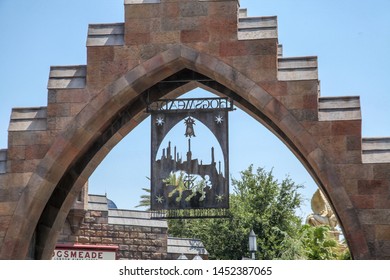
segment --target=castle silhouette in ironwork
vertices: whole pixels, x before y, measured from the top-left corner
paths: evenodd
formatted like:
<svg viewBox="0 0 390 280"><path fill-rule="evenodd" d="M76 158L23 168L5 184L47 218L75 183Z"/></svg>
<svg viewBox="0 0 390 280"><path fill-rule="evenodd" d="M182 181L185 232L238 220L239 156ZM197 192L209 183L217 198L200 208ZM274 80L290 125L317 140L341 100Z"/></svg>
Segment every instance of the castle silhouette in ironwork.
<svg viewBox="0 0 390 280"><path fill-rule="evenodd" d="M166 199L158 201L161 206L165 204L169 209L206 208L212 208L219 204L221 204L226 197L224 197L223 187L226 183L225 175L223 174L220 160L217 169L217 164L215 160L214 147L211 148L211 164L203 164L203 162L192 158L191 143L191 139L188 139L188 150L184 161L178 152L175 146L172 152L171 142L169 142L167 148L163 148L161 158L155 162L155 167L161 176L157 183L164 194L160 195ZM176 182L172 182L172 176Z"/></svg>

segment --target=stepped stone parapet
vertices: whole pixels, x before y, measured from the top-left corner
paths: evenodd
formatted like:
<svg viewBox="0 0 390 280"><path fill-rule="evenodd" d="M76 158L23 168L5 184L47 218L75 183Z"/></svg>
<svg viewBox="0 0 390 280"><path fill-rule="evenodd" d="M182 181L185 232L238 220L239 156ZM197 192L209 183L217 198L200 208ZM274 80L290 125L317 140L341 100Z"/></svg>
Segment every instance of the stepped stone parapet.
<svg viewBox="0 0 390 280"><path fill-rule="evenodd" d="M112 24L90 24L89 27L88 32L87 47L96 46L120 46L124 45L124 23L114 23Z"/></svg>
<svg viewBox="0 0 390 280"><path fill-rule="evenodd" d="M361 120L360 97L356 96L351 96L347 97L321 97L319 100L319 121L326 121L349 120Z"/></svg>
<svg viewBox="0 0 390 280"><path fill-rule="evenodd" d="M278 79L281 81L287 81L310 80L318 80L318 68L317 57L311 56L307 57L286 57L278 58Z"/></svg>
<svg viewBox="0 0 390 280"><path fill-rule="evenodd" d="M379 138L362 138L362 143L363 163L390 163L390 137L385 137L381 138L377 137Z"/></svg>
<svg viewBox="0 0 390 280"><path fill-rule="evenodd" d="M70 89L85 88L86 84L86 65L79 65L75 66L51 66L48 84L48 89Z"/></svg>
<svg viewBox="0 0 390 280"><path fill-rule="evenodd" d="M0 174L5 174L7 170L6 169L7 154L7 150L5 149L1 149L0 152Z"/></svg>
<svg viewBox="0 0 390 280"><path fill-rule="evenodd" d="M31 107L29 108L15 108L12 110L10 123L8 131L45 131L47 128L47 107Z"/></svg>
<svg viewBox="0 0 390 280"><path fill-rule="evenodd" d="M73 203L90 176L110 151L148 115L145 109L148 100L182 95L197 86L234 100L235 104L264 125L288 146L312 176L329 201L340 223L354 259L390 259L389 221L390 151L389 138L362 138L362 118L359 97L320 97L317 56L283 57L283 46L279 43L277 17L248 17L247 9L240 9L238 0L124 0L124 23L89 24L87 39L87 64L83 65L51 67L48 82L48 106L32 108L16 108L12 110L8 134L8 146L0 151L0 259L50 258L56 241ZM107 210L113 220L127 218L131 214ZM75 215L71 220L76 223L79 216Z"/></svg>
<svg viewBox="0 0 390 280"><path fill-rule="evenodd" d="M265 39L278 38L277 25L277 19L276 15L271 17L245 17L239 18L238 27L238 40L244 40Z"/></svg>

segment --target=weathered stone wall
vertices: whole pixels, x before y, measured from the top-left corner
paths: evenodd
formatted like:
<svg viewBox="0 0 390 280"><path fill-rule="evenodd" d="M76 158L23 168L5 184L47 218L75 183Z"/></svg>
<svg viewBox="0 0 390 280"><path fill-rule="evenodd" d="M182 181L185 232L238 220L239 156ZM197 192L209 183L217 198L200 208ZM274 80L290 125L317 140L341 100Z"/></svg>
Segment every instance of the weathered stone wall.
<svg viewBox="0 0 390 280"><path fill-rule="evenodd" d="M131 225L108 224L108 212L102 211L88 211L85 216L84 220L81 224L79 229L74 234L71 230L68 221L65 225L59 237L58 243L67 243L89 245L114 245L118 246L117 259L131 259L154 260L160 260L167 259L167 227L143 227Z"/></svg>
<svg viewBox="0 0 390 280"><path fill-rule="evenodd" d="M183 253L189 260L198 255L204 259L208 259L208 253L203 244L200 240L168 237L168 223L164 220L150 220L151 213L147 212L127 210L119 210L115 208L110 208L111 206L116 207L106 196L96 195L88 195L87 203L84 203L84 209L81 209L79 201L75 202L60 233L57 241L57 245L76 245L118 246L116 258L121 259L164 260L176 259ZM87 192L87 184L83 189L82 194Z"/></svg>

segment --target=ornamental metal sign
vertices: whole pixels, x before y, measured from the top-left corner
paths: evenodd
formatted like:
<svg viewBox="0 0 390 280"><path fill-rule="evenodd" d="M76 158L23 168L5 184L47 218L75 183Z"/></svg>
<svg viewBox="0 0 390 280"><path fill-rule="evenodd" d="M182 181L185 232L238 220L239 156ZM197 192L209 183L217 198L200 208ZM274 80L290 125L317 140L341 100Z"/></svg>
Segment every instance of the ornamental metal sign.
<svg viewBox="0 0 390 280"><path fill-rule="evenodd" d="M233 110L233 102L226 98L197 98L193 99L170 99L159 100L148 105L147 111L151 114L151 201L152 219L215 217L225 216L229 206L229 182L228 178L229 170L228 123L228 113ZM206 126L215 137L222 151L223 159L217 162L215 158L215 148L208 143L201 143L202 149L208 149L209 158L194 158L192 146L197 140L197 127L201 125ZM179 139L170 139L166 147L161 146L167 135L174 127L182 130L182 134L178 137L183 137L186 143L185 148L176 146Z"/></svg>

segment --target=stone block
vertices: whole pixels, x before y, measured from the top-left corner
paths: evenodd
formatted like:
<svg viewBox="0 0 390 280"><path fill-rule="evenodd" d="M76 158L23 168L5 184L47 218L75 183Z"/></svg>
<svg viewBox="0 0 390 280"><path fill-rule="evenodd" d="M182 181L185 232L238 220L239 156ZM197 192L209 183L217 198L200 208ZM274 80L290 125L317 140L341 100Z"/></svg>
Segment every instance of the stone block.
<svg viewBox="0 0 390 280"><path fill-rule="evenodd" d="M160 8L161 7L157 7L154 5L128 5L130 1L135 2L139 2L137 3L131 3L134 4L138 4L142 3L149 4L155 4L160 3L154 0L142 0L142 2L137 0L126 0L125 5L125 22L129 19L148 19L152 18L161 17L162 16L162 12Z"/></svg>
<svg viewBox="0 0 390 280"><path fill-rule="evenodd" d="M206 31L201 30L182 30L180 34L180 41L183 43L202 42L208 42L210 38L210 34Z"/></svg>
<svg viewBox="0 0 390 280"><path fill-rule="evenodd" d="M341 179L348 179L350 180L355 179L360 180L358 179L366 180L366 179L371 177L373 172L372 170L372 166L368 166L360 164L339 164L341 165L337 165L337 170L338 174Z"/></svg>
<svg viewBox="0 0 390 280"><path fill-rule="evenodd" d="M124 45L124 23L117 23L115 24L90 24L88 30L87 47L92 46L103 46Z"/></svg>
<svg viewBox="0 0 390 280"><path fill-rule="evenodd" d="M385 195L389 194L390 186L390 181L382 180L359 180L358 183L358 190L359 194L366 195Z"/></svg>
<svg viewBox="0 0 390 280"><path fill-rule="evenodd" d="M16 160L8 161L7 164L7 171L8 169L10 173L25 173L34 172L40 162L39 159L35 159L33 160Z"/></svg>
<svg viewBox="0 0 390 280"><path fill-rule="evenodd" d="M277 44L276 40L271 39L267 39L260 42L242 41L220 42L220 48L219 53L220 57L227 57L253 55L275 55L276 57L277 51Z"/></svg>
<svg viewBox="0 0 390 280"><path fill-rule="evenodd" d="M102 230L102 224L91 224L90 226L91 230Z"/></svg>
<svg viewBox="0 0 390 280"><path fill-rule="evenodd" d="M54 104L49 104L47 112L48 112L48 123L53 122L53 118L55 120L56 118L63 117L68 117L72 116L71 111L73 104L67 103L52 103Z"/></svg>
<svg viewBox="0 0 390 280"><path fill-rule="evenodd" d="M90 242L93 243L97 244L102 243L102 238L100 237L90 237ZM111 241L113 240L109 239L110 242L113 242ZM107 242L107 239L106 240Z"/></svg>
<svg viewBox="0 0 390 280"><path fill-rule="evenodd" d="M361 120L349 120L345 121L336 121L332 123L332 135L361 135Z"/></svg>
<svg viewBox="0 0 390 280"><path fill-rule="evenodd" d="M390 259L389 257L390 255L390 241L386 240L387 241L379 241L375 242L375 257L378 259Z"/></svg>
<svg viewBox="0 0 390 280"><path fill-rule="evenodd" d="M41 119L29 119L11 120L8 130L9 131L45 131L47 128L47 120L43 118Z"/></svg>
<svg viewBox="0 0 390 280"><path fill-rule="evenodd" d="M47 88L50 90L55 89L70 89L85 88L86 84L86 65L77 65L75 66L52 66L50 70L50 74Z"/></svg>
<svg viewBox="0 0 390 280"><path fill-rule="evenodd" d="M85 244L90 242L90 237L88 236L80 236L77 238L77 242L81 244Z"/></svg>
<svg viewBox="0 0 390 280"><path fill-rule="evenodd" d="M285 95L287 96L282 96L278 97L278 101L279 100L290 110L297 110L297 109L301 110L310 109L317 110L317 97L313 95Z"/></svg>
<svg viewBox="0 0 390 280"><path fill-rule="evenodd" d="M316 149L317 147L316 143L313 140L312 136L305 130L301 130L298 134L297 133L293 139L294 143L299 149L303 156L307 156L308 155Z"/></svg>
<svg viewBox="0 0 390 280"><path fill-rule="evenodd" d="M117 244L112 238L104 237L102 237L100 242L102 243L100 244L108 244L106 245L111 244Z"/></svg>
<svg viewBox="0 0 390 280"><path fill-rule="evenodd" d="M384 137L380 138L363 138L362 141L362 159L364 163L390 163L390 138L388 137Z"/></svg>
<svg viewBox="0 0 390 280"><path fill-rule="evenodd" d="M180 17L180 2L166 2L162 5L161 10L162 8L162 18L176 18Z"/></svg>
<svg viewBox="0 0 390 280"><path fill-rule="evenodd" d="M252 56L243 56L233 57L233 66L238 69L250 79L256 83L261 83L265 81L275 81L277 76L277 70L274 55L254 55ZM254 68L257 71L253 71Z"/></svg>
<svg viewBox="0 0 390 280"><path fill-rule="evenodd" d="M25 150L25 159L27 160L38 159L42 159L46 154L49 148L49 145L29 145L31 146L27 146Z"/></svg>
<svg viewBox="0 0 390 280"><path fill-rule="evenodd" d="M318 142L319 146L325 151L326 151L328 157L331 162L336 163L346 163L346 137L342 136L330 136L326 137L322 137Z"/></svg>
<svg viewBox="0 0 390 280"><path fill-rule="evenodd" d="M8 160L22 160L26 159L26 147L29 147L27 146L12 146L7 150L7 154ZM0 158L0 162L6 162L6 158L4 157L5 158Z"/></svg>
<svg viewBox="0 0 390 280"><path fill-rule="evenodd" d="M306 128L311 135L316 138L321 138L322 136L326 136L331 135L332 125L332 123L330 122L307 121L306 121L301 123L306 127Z"/></svg>
<svg viewBox="0 0 390 280"><path fill-rule="evenodd" d="M263 39L278 38L277 21L277 17L273 16L271 17L249 17L239 18L238 27L238 40L250 40Z"/></svg>
<svg viewBox="0 0 390 280"><path fill-rule="evenodd" d="M118 235L119 238L129 238L130 237L130 233L128 232L119 232Z"/></svg>
<svg viewBox="0 0 390 280"><path fill-rule="evenodd" d="M290 111L292 115L296 118L297 121L302 122L309 121L313 121L318 119L318 110L316 109L294 109Z"/></svg>
<svg viewBox="0 0 390 280"><path fill-rule="evenodd" d="M358 211L359 215L358 215L360 220L362 224L369 224L376 225L374 224L390 225L390 219L389 210L387 209L369 209L365 210L362 210Z"/></svg>
<svg viewBox="0 0 390 280"><path fill-rule="evenodd" d="M390 201L390 195L376 195L374 196L375 202L375 208L380 209L389 209Z"/></svg>
<svg viewBox="0 0 390 280"><path fill-rule="evenodd" d="M291 57L287 58L278 58L278 79L282 81L310 80L318 80L318 70L317 57Z"/></svg>
<svg viewBox="0 0 390 280"><path fill-rule="evenodd" d="M88 91L84 89L75 89L71 90L67 90L57 91L56 98L56 103L87 103L90 99L90 95Z"/></svg>
<svg viewBox="0 0 390 280"><path fill-rule="evenodd" d="M24 185L20 187L18 186L12 185L8 183L9 184L3 184L3 183L0 178L0 186L2 186L2 188L0 188L0 202L13 202L18 201L24 189ZM4 188L4 186L6 186L9 188ZM3 181L6 182L8 181Z"/></svg>
<svg viewBox="0 0 390 280"><path fill-rule="evenodd" d="M269 117L275 122L278 122L285 118L288 114L289 116L289 112L284 105L275 99L273 99L268 102L265 108L266 108L266 112Z"/></svg>
<svg viewBox="0 0 390 280"><path fill-rule="evenodd" d="M375 228L375 236L377 240L388 241L390 241L390 225L376 225Z"/></svg>
<svg viewBox="0 0 390 280"><path fill-rule="evenodd" d="M390 164L386 164L382 163L383 164L375 164L373 168L374 168L374 178L377 179L381 180L381 179L390 181Z"/></svg>
<svg viewBox="0 0 390 280"><path fill-rule="evenodd" d="M122 251L128 251L129 250L129 246L127 245L119 245L119 250Z"/></svg>
<svg viewBox="0 0 390 280"><path fill-rule="evenodd" d="M374 197L369 195L352 195L351 198L352 203L356 209L373 209L375 208Z"/></svg>
<svg viewBox="0 0 390 280"><path fill-rule="evenodd" d="M196 2L181 2L179 8L180 6L180 16L183 17L194 17L207 16L208 14L208 3Z"/></svg>
<svg viewBox="0 0 390 280"><path fill-rule="evenodd" d="M180 36L181 36L179 31L172 31L168 32L152 32L151 35L151 43L156 44L172 44L180 42Z"/></svg>
<svg viewBox="0 0 390 280"><path fill-rule="evenodd" d="M280 121L279 126L288 136L289 137L293 139L294 138L304 132L304 127L297 121L295 117L290 114L291 115L287 115Z"/></svg>
<svg viewBox="0 0 390 280"><path fill-rule="evenodd" d="M259 109L261 109L263 108L273 99L271 95L267 92L261 88L255 86L249 93L248 97L249 101L250 102Z"/></svg>
<svg viewBox="0 0 390 280"><path fill-rule="evenodd" d="M127 32L125 35L125 41L127 45L145 45L150 43L151 41L151 33L131 32Z"/></svg>
<svg viewBox="0 0 390 280"><path fill-rule="evenodd" d="M211 17L204 21L207 28L203 28L210 34L210 41L215 42L226 42L236 40L238 35L237 30L237 21L234 17L230 17L227 15L219 16Z"/></svg>
<svg viewBox="0 0 390 280"><path fill-rule="evenodd" d="M287 81L283 83L286 84L288 95L302 95L306 96L307 95L311 95L315 97L317 102L318 102L319 90L319 84L318 80L301 80L297 81Z"/></svg>
<svg viewBox="0 0 390 280"><path fill-rule="evenodd" d="M285 95L290 94L288 91L288 86L287 82L271 81L262 81L258 83L263 89L271 95L275 97L277 96L281 96Z"/></svg>
<svg viewBox="0 0 390 280"><path fill-rule="evenodd" d="M320 120L361 120L360 102L359 97L345 97L343 98L321 98L319 101Z"/></svg>
<svg viewBox="0 0 390 280"><path fill-rule="evenodd" d="M17 201L8 201L6 202L0 202L0 213L5 216L10 216L13 212L16 207L17 203Z"/></svg>
<svg viewBox="0 0 390 280"><path fill-rule="evenodd" d="M311 152L307 157L309 164L319 172L323 172L327 170L329 164L328 163L323 151L319 148L317 148ZM324 176L324 178L327 178L327 176Z"/></svg>
<svg viewBox="0 0 390 280"><path fill-rule="evenodd" d="M243 56L248 55L246 47L242 42L233 42L227 43L229 42L223 42L225 43L220 43L218 55L223 58L226 57Z"/></svg>
<svg viewBox="0 0 390 280"><path fill-rule="evenodd" d="M358 252L358 255L355 254L354 257L356 259L366 259L369 255L369 249L367 245L366 247L367 241L366 243L364 232L360 229L355 231L354 231L346 238L350 241L348 243L350 246L350 250L353 252Z"/></svg>
<svg viewBox="0 0 390 280"><path fill-rule="evenodd" d="M359 136L347 136L347 150L349 151L353 151L358 150L356 151L361 151L362 147L361 141L361 137Z"/></svg>

